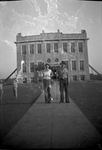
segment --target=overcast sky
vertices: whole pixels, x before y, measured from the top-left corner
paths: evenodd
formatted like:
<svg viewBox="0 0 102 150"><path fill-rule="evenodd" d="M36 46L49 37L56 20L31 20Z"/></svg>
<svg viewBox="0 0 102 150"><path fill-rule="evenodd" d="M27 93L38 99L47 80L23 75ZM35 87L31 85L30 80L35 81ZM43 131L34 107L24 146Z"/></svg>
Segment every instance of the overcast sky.
<svg viewBox="0 0 102 150"><path fill-rule="evenodd" d="M0 78L5 78L17 67L16 64L16 47L14 43L15 40L16 42L16 37L17 33L22 33L23 37L25 35L33 35L40 34L44 29L45 31L46 32L56 32L59 28L61 32L66 33L80 33L82 29L86 30L88 38L89 38L88 45L89 64L93 66L98 72L102 73L102 2L96 1L89 1L67 0L21 0L23 1L0 2Z"/></svg>

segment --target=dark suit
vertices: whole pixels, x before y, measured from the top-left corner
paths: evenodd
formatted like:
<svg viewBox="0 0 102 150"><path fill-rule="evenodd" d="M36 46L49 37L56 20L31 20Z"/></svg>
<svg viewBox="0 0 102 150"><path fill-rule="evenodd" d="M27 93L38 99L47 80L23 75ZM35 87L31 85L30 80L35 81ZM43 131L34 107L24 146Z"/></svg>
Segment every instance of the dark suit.
<svg viewBox="0 0 102 150"><path fill-rule="evenodd" d="M60 86L60 102L62 102L63 104L64 100L64 91L65 93L65 102L69 102L69 98L68 87L69 82L68 81L68 72L67 68L61 69L63 68L61 68L58 73L59 74Z"/></svg>

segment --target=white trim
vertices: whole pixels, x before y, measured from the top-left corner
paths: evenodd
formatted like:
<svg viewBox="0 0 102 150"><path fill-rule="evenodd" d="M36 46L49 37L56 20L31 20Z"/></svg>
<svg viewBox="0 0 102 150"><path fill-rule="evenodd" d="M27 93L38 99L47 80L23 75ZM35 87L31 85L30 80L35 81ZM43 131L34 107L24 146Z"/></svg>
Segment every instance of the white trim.
<svg viewBox="0 0 102 150"><path fill-rule="evenodd" d="M68 41L68 51L69 49L68 53L71 53L71 43L72 42Z"/></svg>

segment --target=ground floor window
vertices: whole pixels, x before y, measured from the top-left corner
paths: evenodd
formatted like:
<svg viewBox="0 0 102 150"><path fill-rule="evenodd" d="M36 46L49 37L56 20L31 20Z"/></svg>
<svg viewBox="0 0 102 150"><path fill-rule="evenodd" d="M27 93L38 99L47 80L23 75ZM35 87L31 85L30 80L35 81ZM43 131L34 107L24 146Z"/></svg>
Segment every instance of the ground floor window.
<svg viewBox="0 0 102 150"><path fill-rule="evenodd" d="M34 77L31 77L31 83L34 83Z"/></svg>
<svg viewBox="0 0 102 150"><path fill-rule="evenodd" d="M35 70L34 66L34 62L30 62L30 72L34 72L34 68Z"/></svg>
<svg viewBox="0 0 102 150"><path fill-rule="evenodd" d="M72 70L75 70L76 72L76 60L72 60Z"/></svg>
<svg viewBox="0 0 102 150"><path fill-rule="evenodd" d="M23 83L27 83L27 78L25 76L23 79Z"/></svg>
<svg viewBox="0 0 102 150"><path fill-rule="evenodd" d="M73 81L77 81L77 75L73 75Z"/></svg>
<svg viewBox="0 0 102 150"><path fill-rule="evenodd" d="M80 79L84 81L85 79L85 75L80 75Z"/></svg>

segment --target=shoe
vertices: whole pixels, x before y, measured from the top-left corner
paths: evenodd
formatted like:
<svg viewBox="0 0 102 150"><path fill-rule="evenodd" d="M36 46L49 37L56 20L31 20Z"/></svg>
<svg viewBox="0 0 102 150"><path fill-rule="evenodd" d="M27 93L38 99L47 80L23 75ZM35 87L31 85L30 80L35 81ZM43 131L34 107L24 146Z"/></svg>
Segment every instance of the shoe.
<svg viewBox="0 0 102 150"><path fill-rule="evenodd" d="M66 103L71 103L68 101L66 101Z"/></svg>
<svg viewBox="0 0 102 150"><path fill-rule="evenodd" d="M61 103L65 103L62 101L58 102Z"/></svg>
<svg viewBox="0 0 102 150"><path fill-rule="evenodd" d="M51 101L49 101L46 103L51 103Z"/></svg>

